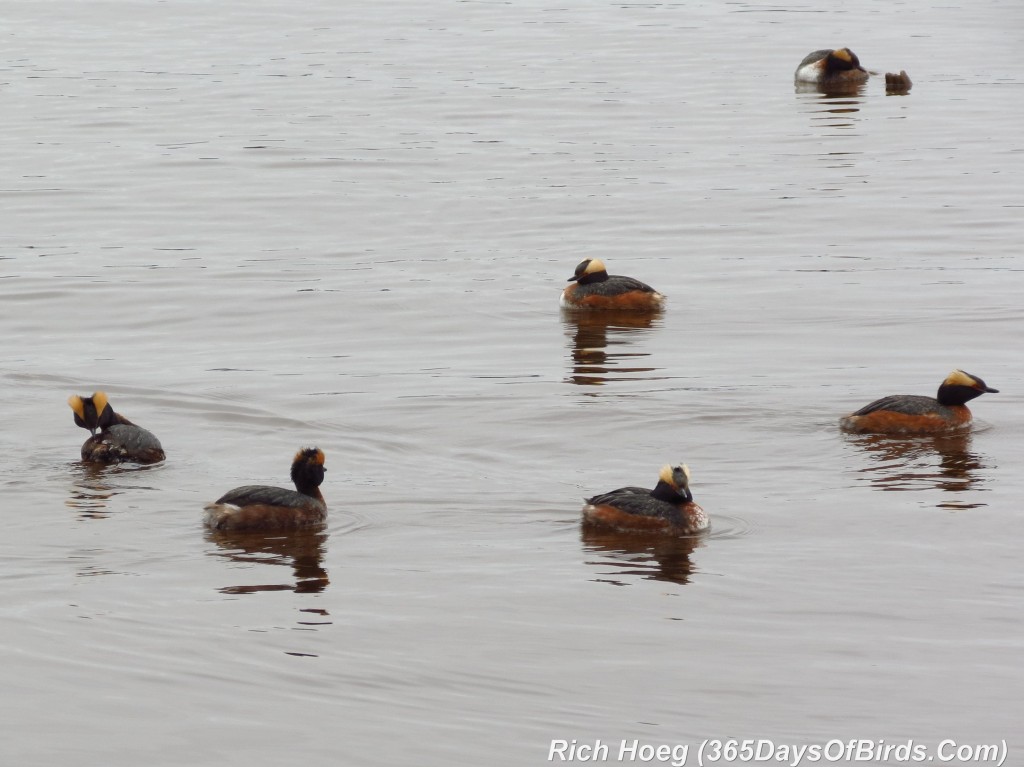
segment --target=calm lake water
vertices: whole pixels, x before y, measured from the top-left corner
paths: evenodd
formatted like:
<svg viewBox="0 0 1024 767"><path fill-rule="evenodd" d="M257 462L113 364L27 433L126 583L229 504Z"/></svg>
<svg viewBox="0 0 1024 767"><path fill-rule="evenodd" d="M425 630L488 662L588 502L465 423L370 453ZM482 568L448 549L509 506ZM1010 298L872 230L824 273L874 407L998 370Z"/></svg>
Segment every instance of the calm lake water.
<svg viewBox="0 0 1024 767"><path fill-rule="evenodd" d="M1019 54L1024 7L1017 2L805 4L561 2L70 3L4 3L0 179L0 391L7 415L0 436L5 533L0 548L4 765L544 765L553 739L698 746L705 738L761 738L795 746L855 739L924 745L1006 743L1012 765L1023 758L1024 586L1019 550L1024 530L1024 363L1018 350L1024 324L1024 64ZM201 506L238 484L287 484L291 455L310 444L327 453L328 529L295 536L215 536L201 528ZM652 485L663 463L688 462L695 496L713 518L710 535L681 542L583 533L578 523L582 497L624 485ZM973 433L951 439L885 440L840 435L837 417L887 393L930 393L958 366L1002 391L976 401ZM82 440L65 399L103 389L116 409L160 436L169 458L161 466L92 469L77 462ZM593 256L669 295L668 311L652 321L579 319L559 312L558 295L578 261ZM907 70L915 82L909 96L887 96L880 77L846 97L793 92L792 70L808 51L847 44L875 72Z"/></svg>

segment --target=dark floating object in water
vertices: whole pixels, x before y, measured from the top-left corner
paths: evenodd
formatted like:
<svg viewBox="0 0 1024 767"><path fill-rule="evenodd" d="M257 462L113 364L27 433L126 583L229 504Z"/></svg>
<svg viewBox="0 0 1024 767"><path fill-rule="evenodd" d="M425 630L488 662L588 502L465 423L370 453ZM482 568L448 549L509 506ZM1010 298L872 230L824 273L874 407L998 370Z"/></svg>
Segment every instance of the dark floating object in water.
<svg viewBox="0 0 1024 767"><path fill-rule="evenodd" d="M885 74L886 89L887 93L894 93L899 94L909 92L912 87L912 82L905 70L901 70L899 74L889 73Z"/></svg>

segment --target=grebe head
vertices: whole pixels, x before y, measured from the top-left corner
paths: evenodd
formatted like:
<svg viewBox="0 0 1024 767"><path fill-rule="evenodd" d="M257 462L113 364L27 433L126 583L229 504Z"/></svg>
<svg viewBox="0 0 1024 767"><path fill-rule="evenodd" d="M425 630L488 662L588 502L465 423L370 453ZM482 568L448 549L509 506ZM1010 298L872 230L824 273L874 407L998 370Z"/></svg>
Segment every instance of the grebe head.
<svg viewBox="0 0 1024 767"><path fill-rule="evenodd" d="M291 477L296 486L300 488L318 487L323 482L326 470L324 466L325 457L323 451L317 448L305 448L298 451L295 456L291 468Z"/></svg>
<svg viewBox="0 0 1024 767"><path fill-rule="evenodd" d="M677 492L687 501L693 501L693 496L689 489L690 471L685 463L681 463L677 465L666 465L660 470L659 479L671 487Z"/></svg>
<svg viewBox="0 0 1024 767"><path fill-rule="evenodd" d="M965 386L976 390L980 393L998 393L998 390L988 386L981 378L968 373L960 369L956 369L950 373L944 381L942 385L953 386Z"/></svg>
<svg viewBox="0 0 1024 767"><path fill-rule="evenodd" d="M939 387L937 397L941 405L960 405L985 393L998 393L998 390L988 386L981 378L958 369L951 372Z"/></svg>
<svg viewBox="0 0 1024 767"><path fill-rule="evenodd" d="M577 281L582 282L585 278L600 279L607 276L607 271L605 266L600 259L586 259L576 267L574 275L566 280L569 282Z"/></svg>
<svg viewBox="0 0 1024 767"><path fill-rule="evenodd" d="M855 70L866 71L861 65L857 56L848 48L840 48L832 51L827 58L826 65L826 71L833 72L851 70Z"/></svg>
<svg viewBox="0 0 1024 767"><path fill-rule="evenodd" d="M104 392L96 392L90 397L82 397L78 395L72 395L68 400L68 404L72 408L76 425L89 430L91 434L95 434L97 430L113 424L115 420L113 411L109 404L107 397Z"/></svg>

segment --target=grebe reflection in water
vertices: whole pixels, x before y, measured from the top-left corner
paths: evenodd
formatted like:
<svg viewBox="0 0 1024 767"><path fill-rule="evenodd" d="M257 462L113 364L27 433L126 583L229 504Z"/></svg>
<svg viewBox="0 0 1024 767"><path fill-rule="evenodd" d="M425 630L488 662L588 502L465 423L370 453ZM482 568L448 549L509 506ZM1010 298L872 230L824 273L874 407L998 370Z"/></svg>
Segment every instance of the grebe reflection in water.
<svg viewBox="0 0 1024 767"><path fill-rule="evenodd" d="M934 490L951 494L935 505L940 508L967 509L987 505L975 499L973 493L985 491L989 480L987 473L989 465L983 456L971 449L972 435L969 431L942 435L925 435L901 438L884 435L849 435L844 438L848 444L856 447L871 459L871 464L856 470L862 479L877 489L885 491L925 491Z"/></svg>
<svg viewBox="0 0 1024 767"><path fill-rule="evenodd" d="M648 361L651 354L634 347L644 333L660 326L660 319L654 316L627 312L562 312L566 333L571 340L571 370L567 382L583 386L600 386L614 381L645 380L658 378L649 374L659 369L639 362Z"/></svg>

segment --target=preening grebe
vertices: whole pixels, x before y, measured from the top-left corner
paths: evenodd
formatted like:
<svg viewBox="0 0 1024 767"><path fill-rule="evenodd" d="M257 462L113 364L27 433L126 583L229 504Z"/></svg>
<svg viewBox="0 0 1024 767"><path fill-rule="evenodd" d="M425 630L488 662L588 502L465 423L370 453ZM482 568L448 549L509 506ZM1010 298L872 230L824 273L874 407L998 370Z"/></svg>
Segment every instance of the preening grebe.
<svg viewBox="0 0 1024 767"><path fill-rule="evenodd" d="M82 460L109 464L125 462L154 463L165 459L165 454L159 441L151 432L136 425L123 416L113 411L104 392L95 392L91 397L71 396L67 402L73 410L75 423L91 432L92 436L82 445L81 454Z"/></svg>

